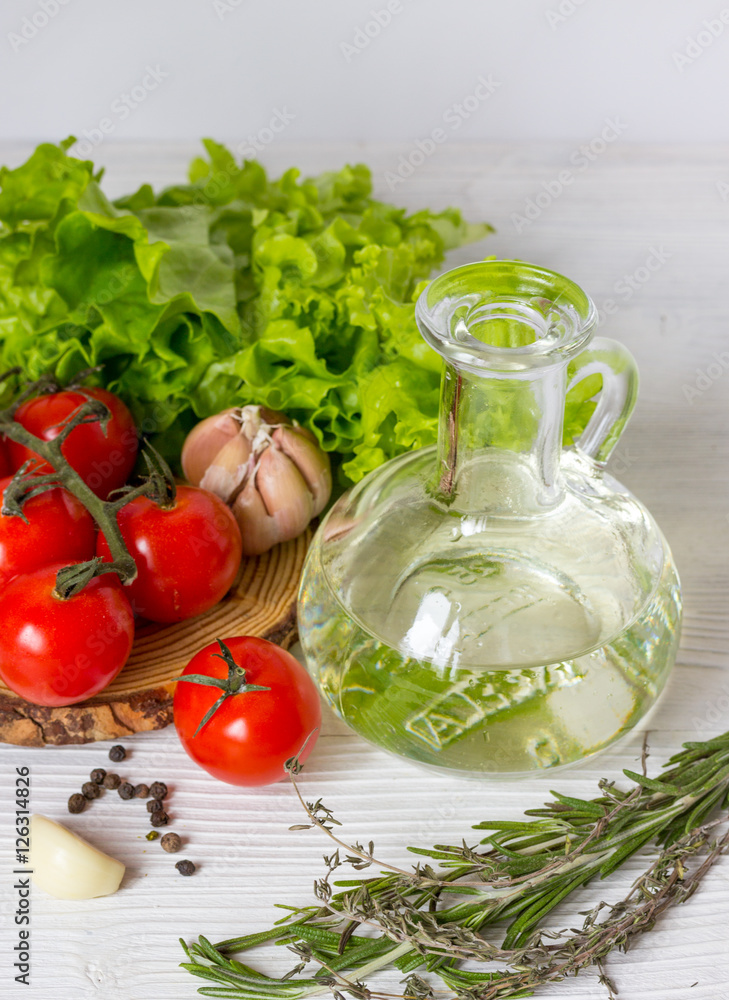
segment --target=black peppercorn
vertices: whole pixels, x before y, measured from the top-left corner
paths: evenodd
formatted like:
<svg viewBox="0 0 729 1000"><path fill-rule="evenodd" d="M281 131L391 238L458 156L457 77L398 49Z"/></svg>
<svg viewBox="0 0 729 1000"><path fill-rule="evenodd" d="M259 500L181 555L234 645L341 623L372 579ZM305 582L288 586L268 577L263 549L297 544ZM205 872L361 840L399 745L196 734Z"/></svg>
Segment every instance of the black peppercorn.
<svg viewBox="0 0 729 1000"><path fill-rule="evenodd" d="M150 814L150 822L153 827L157 827L167 825L169 818L167 814L164 810L158 810Z"/></svg>
<svg viewBox="0 0 729 1000"><path fill-rule="evenodd" d="M81 791L84 797L89 800L97 798L100 794L100 787L95 781L84 782L81 788Z"/></svg>
<svg viewBox="0 0 729 1000"><path fill-rule="evenodd" d="M194 864L188 860L183 860L176 863L175 868L184 876L189 876L193 875L196 869Z"/></svg>
<svg viewBox="0 0 729 1000"><path fill-rule="evenodd" d="M134 786L128 782L124 782L119 785L118 789L118 793L121 798L125 800L133 799L134 795Z"/></svg>
<svg viewBox="0 0 729 1000"><path fill-rule="evenodd" d="M73 814L81 813L84 809L87 801L86 797L80 793L73 793L68 800L68 811Z"/></svg>
<svg viewBox="0 0 729 1000"><path fill-rule="evenodd" d="M102 784L106 775L106 771L101 768L95 768L90 773L90 780L97 784Z"/></svg>
<svg viewBox="0 0 729 1000"><path fill-rule="evenodd" d="M119 745L115 745L110 749L109 754L109 759L114 762L120 762L126 758L126 752L123 746Z"/></svg>
<svg viewBox="0 0 729 1000"><path fill-rule="evenodd" d="M149 796L149 789L147 785L142 783L134 787L134 793L135 797L145 799Z"/></svg>
<svg viewBox="0 0 729 1000"><path fill-rule="evenodd" d="M155 799L149 799L146 804L147 811L150 813L154 813L163 810L163 804L161 800Z"/></svg>
<svg viewBox="0 0 729 1000"><path fill-rule="evenodd" d="M107 773L104 778L102 783L104 788L112 790L118 789L121 783L121 779L119 775L115 773Z"/></svg>
<svg viewBox="0 0 729 1000"><path fill-rule="evenodd" d="M168 790L165 783L156 781L149 787L149 794L155 799L163 799L167 796Z"/></svg>
<svg viewBox="0 0 729 1000"><path fill-rule="evenodd" d="M164 835L161 840L161 845L164 850L169 853L174 853L180 850L182 843L181 838L175 833L171 832Z"/></svg>

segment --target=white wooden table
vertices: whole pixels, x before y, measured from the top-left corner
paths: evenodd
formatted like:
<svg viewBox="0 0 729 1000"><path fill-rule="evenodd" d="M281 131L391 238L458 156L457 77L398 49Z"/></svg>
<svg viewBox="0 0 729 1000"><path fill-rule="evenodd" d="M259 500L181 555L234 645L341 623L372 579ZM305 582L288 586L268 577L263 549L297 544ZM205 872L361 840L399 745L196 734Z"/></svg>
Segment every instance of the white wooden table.
<svg viewBox="0 0 729 1000"><path fill-rule="evenodd" d="M673 547L685 592L685 625L678 667L649 725L653 770L686 739L707 738L729 728L729 199L729 148L634 147L615 141L583 171L570 162L573 146L442 145L410 178L389 191L384 176L411 147L336 145L270 145L265 161L276 171L295 163L309 172L360 160L371 164L379 194L412 208L457 205L473 220L490 220L499 232L477 248L459 250L448 263L461 263L484 254L527 259L563 272L585 287L604 311L607 299L615 302L600 331L624 341L637 357L643 383L636 413L612 463L614 471L652 510ZM218 783L190 763L171 730L123 739L131 754L119 771L137 781L159 778L170 784L173 827L186 841L183 853L199 866L194 878L179 878L172 857L143 839L148 827L141 803L122 806L110 795L81 816L69 817L64 803L93 767L107 764L108 744L28 750L0 747L0 994L39 1000L184 1000L195 996L197 982L176 967L182 955L176 939L204 934L214 941L262 928L278 915L273 903L310 903L312 881L322 873L321 855L330 846L317 831L290 832L287 827L303 819L291 789L284 784L247 792ZM482 817L518 818L524 808L540 805L552 785L580 796L593 796L599 776L619 777L622 767L635 767L643 733L578 772L513 785L464 783L429 774L393 760L364 743L327 714L321 739L301 781L307 798L321 797L334 808L349 839L374 839L378 854L396 863L407 862L406 844L458 843ZM30 989L13 983L14 909L10 814L15 767L32 768L32 810L63 821L127 864L127 875L117 896L85 902L63 902L32 892L32 973ZM727 1000L729 996L729 860L722 860L690 903L671 912L625 956L612 956L607 967L625 1000ZM191 146L107 146L100 149L108 191L115 196L147 180L157 186L182 179ZM599 899L618 899L644 864L636 858L607 882L586 888L561 911L565 923ZM576 1000L606 997L594 973L544 990L544 996ZM545 206L528 226L514 225L530 199ZM4 146L2 162L15 165L28 154L28 148ZM567 168L573 179L556 198L544 193ZM279 950L267 967L282 973L293 957ZM399 975L381 980L396 994Z"/></svg>

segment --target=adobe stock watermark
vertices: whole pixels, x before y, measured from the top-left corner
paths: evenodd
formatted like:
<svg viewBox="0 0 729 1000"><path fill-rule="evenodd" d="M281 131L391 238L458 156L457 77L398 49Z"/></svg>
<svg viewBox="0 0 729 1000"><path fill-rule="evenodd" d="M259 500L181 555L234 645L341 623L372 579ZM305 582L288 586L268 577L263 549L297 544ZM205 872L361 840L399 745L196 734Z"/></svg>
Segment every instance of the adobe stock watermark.
<svg viewBox="0 0 729 1000"><path fill-rule="evenodd" d="M7 37L11 47L16 53L29 44L36 36L42 30L57 16L61 9L69 4L72 0L40 0L38 7L32 14L23 18L18 32L9 32Z"/></svg>
<svg viewBox="0 0 729 1000"><path fill-rule="evenodd" d="M729 352L725 351L721 353L715 352L711 355L714 360L704 368L696 368L696 377L692 384L685 383L682 387L682 392L687 402L692 406L695 399L700 397L729 371Z"/></svg>
<svg viewBox="0 0 729 1000"><path fill-rule="evenodd" d="M729 201L729 181L721 179L716 181L716 189L721 199L725 202Z"/></svg>
<svg viewBox="0 0 729 1000"><path fill-rule="evenodd" d="M393 17L404 10L402 0L389 0L383 9L370 9L370 18L362 25L357 27L351 42L340 41L339 47L347 63L351 62L353 58L359 56L382 32L392 21Z"/></svg>
<svg viewBox="0 0 729 1000"><path fill-rule="evenodd" d="M236 152L245 159L253 159L269 145L287 128L289 124L295 120L296 114L288 111L285 105L283 109L274 108L272 115L268 123L253 134L248 134L245 140L241 141L236 148Z"/></svg>
<svg viewBox="0 0 729 1000"><path fill-rule="evenodd" d="M212 6L216 13L219 20L223 20L227 14L232 12L240 7L246 0L213 0Z"/></svg>
<svg viewBox="0 0 729 1000"><path fill-rule="evenodd" d="M30 797L31 785L30 768L26 766L15 767L15 780L14 801L7 812L12 813L13 803L15 807L15 847L14 862L16 867L12 869L14 897L13 902L18 904L14 914L14 924L16 928L17 943L13 945L13 970L18 970L14 977L15 981L30 986L31 933L30 928L31 917L30 890L30 877L33 871L30 867Z"/></svg>
<svg viewBox="0 0 729 1000"><path fill-rule="evenodd" d="M709 48L713 45L716 40L724 34L729 23L729 8L724 8L714 18L702 20L702 29L694 36L686 36L686 46L682 50L672 52L673 63L681 74L696 61Z"/></svg>
<svg viewBox="0 0 729 1000"><path fill-rule="evenodd" d="M657 247L651 246L643 263L630 273L626 273L614 283L613 290L616 297L604 300L598 311L598 317L600 324L609 316L613 315L619 311L621 305L629 301L674 254L661 245Z"/></svg>
<svg viewBox="0 0 729 1000"><path fill-rule="evenodd" d="M110 103L109 114L101 118L95 127L82 130L83 138L79 140L69 152L71 155L86 156L102 143L106 137L114 132L119 124L124 121L159 88L161 82L169 77L169 73L165 71L158 64L154 66L147 66L145 73L141 80L127 91L123 91Z"/></svg>
<svg viewBox="0 0 729 1000"><path fill-rule="evenodd" d="M448 826L449 822L457 816L464 803L468 801L467 796L461 792L452 794L448 802L443 802L436 806L428 818L421 821L416 830L411 836L413 846L431 846L436 835L445 830Z"/></svg>
<svg viewBox="0 0 729 1000"><path fill-rule="evenodd" d="M384 178L390 192L413 175L417 169L431 156L435 153L437 148L447 141L450 132L455 132L479 110L502 85L490 75L486 77L482 75L477 78L477 84L473 91L459 102L453 104L442 113L442 122L449 127L449 131L438 126L433 129L425 139L417 139L414 146L407 155L401 153L395 171L385 171Z"/></svg>
<svg viewBox="0 0 729 1000"><path fill-rule="evenodd" d="M511 221L518 235L531 225L561 196L565 189L574 182L577 174L583 172L602 155L611 144L624 134L629 126L618 117L606 119L600 133L588 142L581 145L570 154L568 161L573 169L569 167L563 169L551 180L542 182L540 191L526 200L521 212L511 213Z"/></svg>
<svg viewBox="0 0 729 1000"><path fill-rule="evenodd" d="M560 0L560 3L555 7L545 11L545 15L547 22L553 30L561 24L565 22L589 0Z"/></svg>
<svg viewBox="0 0 729 1000"><path fill-rule="evenodd" d="M296 113L290 112L284 105L283 109L274 108L269 123L236 144L235 151L238 155L246 159L253 159L276 139L296 117ZM195 188L191 203L180 207L180 214L192 217L201 207L215 205L220 192L233 182L237 173L216 166L201 186Z"/></svg>
<svg viewBox="0 0 729 1000"><path fill-rule="evenodd" d="M626 473L637 461L637 456L633 455L627 445L620 444L610 456L609 463L609 469L615 476L619 477Z"/></svg>
<svg viewBox="0 0 729 1000"><path fill-rule="evenodd" d="M100 308L108 304L126 290L138 273L136 268L130 264L122 264L110 270L108 279L103 288L97 289L95 293L86 297L76 306L75 313L81 323L87 326L92 325L95 317L95 312L100 312Z"/></svg>
<svg viewBox="0 0 729 1000"><path fill-rule="evenodd" d="M130 264L124 264L111 269L104 286L77 304L73 310L74 318L67 317L66 321L57 328L63 344L74 338L83 336L86 328L94 325L97 313L101 314L101 308L123 293L138 272L136 268ZM55 338L47 340L40 336L35 340L34 349L47 368L54 368L60 357L58 344Z"/></svg>
<svg viewBox="0 0 729 1000"><path fill-rule="evenodd" d="M692 723L696 735L704 735L709 728L713 729L718 725L723 725L726 715L729 710L729 682L724 682L719 689L712 691L712 696L704 701L704 717L694 716Z"/></svg>

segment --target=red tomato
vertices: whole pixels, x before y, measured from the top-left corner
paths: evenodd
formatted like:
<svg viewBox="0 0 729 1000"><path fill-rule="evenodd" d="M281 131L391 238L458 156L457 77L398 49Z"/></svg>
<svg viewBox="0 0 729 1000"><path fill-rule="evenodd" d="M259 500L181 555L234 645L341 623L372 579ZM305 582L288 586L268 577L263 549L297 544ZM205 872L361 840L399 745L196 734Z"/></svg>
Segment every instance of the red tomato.
<svg viewBox="0 0 729 1000"><path fill-rule="evenodd" d="M146 497L138 497L119 511L118 522L125 543L137 566L139 576L125 588L136 614L153 621L167 623L176 622L201 614L219 602L234 582L241 560L242 544L238 526L229 508L214 494L196 487L178 486L175 505L169 509L162 508ZM107 541L100 532L97 542L97 554L107 561L111 558Z"/></svg>
<svg viewBox="0 0 729 1000"><path fill-rule="evenodd" d="M90 387L83 392L102 401L111 412L106 435L99 422L81 425L74 429L63 447L63 453L71 465L98 496L105 500L110 492L125 484L135 463L138 445L137 432L130 412L120 399L104 389ZM76 391L63 391L54 394L36 397L21 405L16 412L15 419L36 436L47 441L56 437L68 419L85 400L84 395ZM8 445L11 464L16 471L28 459L37 458L34 452L15 442L9 440ZM45 462L38 472L50 472L50 466Z"/></svg>
<svg viewBox="0 0 729 1000"><path fill-rule="evenodd" d="M95 695L108 685L123 667L131 650L134 632L133 612L117 576L111 572L95 578L77 595L65 601L54 595L56 574L63 564L55 564L16 578L0 593L0 677L10 689L30 702L46 706L63 706L73 704Z"/></svg>
<svg viewBox="0 0 729 1000"><path fill-rule="evenodd" d="M0 478L3 478L9 475L12 471L7 447L7 443L4 438L0 438Z"/></svg>
<svg viewBox="0 0 729 1000"><path fill-rule="evenodd" d="M247 786L270 784L285 778L284 762L300 752L309 735L313 734L300 758L302 764L313 748L321 721L321 708L317 689L306 671L292 655L267 640L243 636L223 640L237 665L245 670L245 684L262 686L270 690L241 691L228 697L195 736L196 730L206 713L223 692L216 687L178 680L173 703L174 721L183 746L192 759L213 776L231 784ZM217 642L206 646L195 655L185 668L181 676L196 674L224 679L228 677L228 667L220 655L221 650Z"/></svg>
<svg viewBox="0 0 729 1000"><path fill-rule="evenodd" d="M0 588L20 573L28 573L53 563L75 563L90 559L95 555L96 539L96 524L81 502L65 489L58 487L31 498L22 505L25 517L0 515ZM12 479L8 477L0 480L0 496Z"/></svg>

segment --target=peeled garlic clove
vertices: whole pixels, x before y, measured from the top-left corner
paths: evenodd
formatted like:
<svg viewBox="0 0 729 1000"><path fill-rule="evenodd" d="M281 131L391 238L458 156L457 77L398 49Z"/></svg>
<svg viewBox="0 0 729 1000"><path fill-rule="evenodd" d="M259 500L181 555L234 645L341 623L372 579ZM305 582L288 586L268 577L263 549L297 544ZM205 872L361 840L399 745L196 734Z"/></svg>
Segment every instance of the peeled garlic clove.
<svg viewBox="0 0 729 1000"><path fill-rule="evenodd" d="M32 880L40 888L59 899L88 899L117 892L125 871L125 865L100 851L63 826L41 815L32 815L30 821L30 866L33 870Z"/></svg>
<svg viewBox="0 0 729 1000"><path fill-rule="evenodd" d="M295 464L274 444L267 449L260 458L256 478L256 485L267 510L276 521L280 530L280 540L288 540L302 533L313 517L313 498L301 473Z"/></svg>
<svg viewBox="0 0 729 1000"><path fill-rule="evenodd" d="M252 477L236 498L232 506L232 511L240 529L242 541L242 551L244 556L255 556L267 551L280 541L280 528L276 520L269 515Z"/></svg>
<svg viewBox="0 0 729 1000"><path fill-rule="evenodd" d="M229 440L239 435L240 425L233 415L237 413L236 408L230 408L220 413L205 419L195 426L186 438L182 451L181 462L184 474L188 482L195 486L199 485L213 457L217 454Z"/></svg>
<svg viewBox="0 0 729 1000"><path fill-rule="evenodd" d="M313 497L312 517L320 513L328 502L332 488L331 470L329 456L323 452L311 434L303 428L278 427L273 434L273 440L297 467Z"/></svg>
<svg viewBox="0 0 729 1000"><path fill-rule="evenodd" d="M199 486L214 493L227 503L242 483L248 468L248 464L252 451L250 441L239 433L234 437L228 440L214 457L199 482Z"/></svg>

